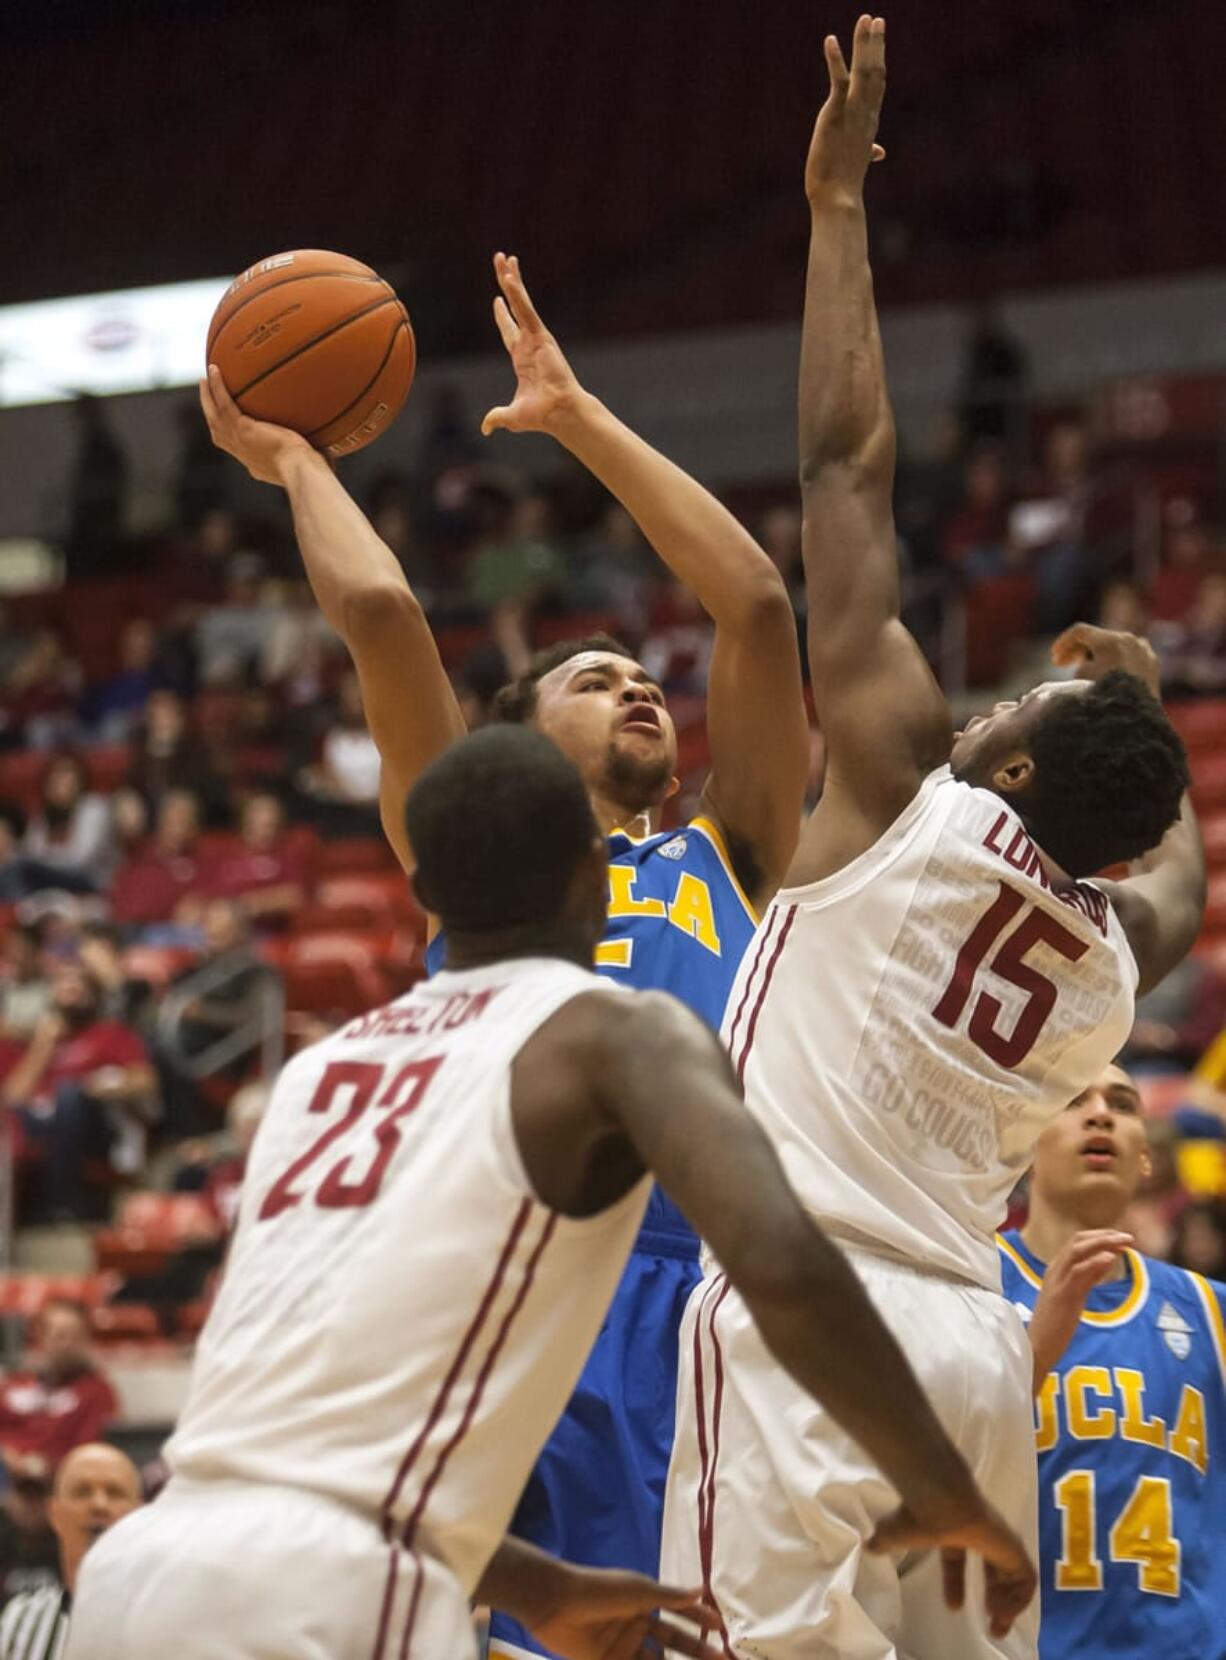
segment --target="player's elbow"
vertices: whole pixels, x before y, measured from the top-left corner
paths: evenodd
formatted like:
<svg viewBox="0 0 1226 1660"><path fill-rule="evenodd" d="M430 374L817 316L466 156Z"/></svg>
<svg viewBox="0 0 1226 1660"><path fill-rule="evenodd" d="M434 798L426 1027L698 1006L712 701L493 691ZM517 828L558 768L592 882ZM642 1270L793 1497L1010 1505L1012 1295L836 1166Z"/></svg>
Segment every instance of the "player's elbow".
<svg viewBox="0 0 1226 1660"><path fill-rule="evenodd" d="M781 574L770 560L763 559L747 581L740 599L737 621L740 629L748 638L765 639L774 631L783 629L789 637L794 635L795 623L791 600Z"/></svg>
<svg viewBox="0 0 1226 1660"><path fill-rule="evenodd" d="M848 422L814 435L808 443L802 445L800 464L800 483L803 502L807 511L814 497L831 488L847 496L870 497L884 490L892 491L896 450L894 424L888 405L884 405L868 423Z"/></svg>
<svg viewBox="0 0 1226 1660"><path fill-rule="evenodd" d="M356 589L344 597L341 607L340 630L345 641L356 648L413 633L428 626L422 607L405 582L392 579L380 579Z"/></svg>

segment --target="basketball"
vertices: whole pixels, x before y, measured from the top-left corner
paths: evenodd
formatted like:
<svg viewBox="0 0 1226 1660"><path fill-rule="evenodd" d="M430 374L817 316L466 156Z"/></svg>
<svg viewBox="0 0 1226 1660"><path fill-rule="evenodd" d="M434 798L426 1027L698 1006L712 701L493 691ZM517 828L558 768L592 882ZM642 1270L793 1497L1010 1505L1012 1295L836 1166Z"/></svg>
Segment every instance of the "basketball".
<svg viewBox="0 0 1226 1660"><path fill-rule="evenodd" d="M305 436L315 447L335 457L357 452L378 437L395 419L411 387L416 365L415 339L408 314L392 288L367 265L343 255L318 249L280 253L250 266L233 281L218 304L209 328L205 360L218 366L230 394L248 416L291 428Z"/></svg>

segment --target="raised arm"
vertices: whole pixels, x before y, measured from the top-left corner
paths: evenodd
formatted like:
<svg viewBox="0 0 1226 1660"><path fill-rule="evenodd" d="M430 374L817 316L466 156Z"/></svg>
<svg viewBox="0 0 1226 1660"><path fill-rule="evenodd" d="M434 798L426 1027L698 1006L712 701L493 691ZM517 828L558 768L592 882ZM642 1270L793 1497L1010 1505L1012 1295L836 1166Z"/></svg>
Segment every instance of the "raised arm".
<svg viewBox="0 0 1226 1660"><path fill-rule="evenodd" d="M215 443L239 460L257 480L280 485L288 494L305 569L321 611L348 648L359 677L367 721L382 760L381 809L385 832L406 871L414 865L403 824L404 801L419 772L466 731L463 718L421 605L411 591L402 568L334 474L326 459L295 432L246 417L232 400L215 365L201 386L201 402Z"/></svg>
<svg viewBox="0 0 1226 1660"><path fill-rule="evenodd" d="M495 320L518 377L512 404L489 411L482 430L541 431L553 436L621 502L669 569L694 592L716 626L709 679L707 716L712 765L703 805L755 868L755 899L765 900L780 882L794 851L808 770L808 742L794 617L784 583L772 561L727 509L691 477L641 439L580 384L558 344L535 311L515 258L498 254L494 269L503 294L495 301Z"/></svg>
<svg viewBox="0 0 1226 1660"><path fill-rule="evenodd" d="M817 118L805 172L811 219L799 387L799 438L804 564L809 603L808 645L814 699L829 758L823 803L803 844L798 880L827 873L814 837L855 852L875 839L914 794L925 773L948 758L952 734L947 706L916 643L902 624L892 501L896 443L868 260L863 184L870 162L884 153L873 143L885 88L884 21L862 17L856 27L850 74L834 36L824 42L831 90Z"/></svg>
<svg viewBox="0 0 1226 1660"><path fill-rule="evenodd" d="M1127 935L1138 966L1140 995L1153 988L1186 956L1201 931L1206 903L1206 878L1203 845L1190 795L1184 794L1180 817L1156 848L1131 865L1127 879L1099 883L1112 902ZM1157 699L1160 694L1160 666L1151 645L1137 636L1077 623L1052 643L1052 660L1058 667L1071 668L1082 678L1095 679L1120 668L1142 680Z"/></svg>
<svg viewBox="0 0 1226 1660"><path fill-rule="evenodd" d="M1031 1596L1035 1577L1019 1542L989 1510L901 1352L846 1260L804 1212L784 1175L775 1151L740 1099L725 1051L709 1028L672 998L655 992L620 997L603 990L575 1000L546 1023L518 1056L513 1074L512 1113L524 1166L540 1198L567 1214L588 1214L614 1201L644 1167L655 1175L714 1251L781 1366L863 1446L902 1495L905 1509L882 1530L889 1543L943 1543L953 1558L966 1548L983 1551L989 1562L990 1608L1006 1625Z"/></svg>

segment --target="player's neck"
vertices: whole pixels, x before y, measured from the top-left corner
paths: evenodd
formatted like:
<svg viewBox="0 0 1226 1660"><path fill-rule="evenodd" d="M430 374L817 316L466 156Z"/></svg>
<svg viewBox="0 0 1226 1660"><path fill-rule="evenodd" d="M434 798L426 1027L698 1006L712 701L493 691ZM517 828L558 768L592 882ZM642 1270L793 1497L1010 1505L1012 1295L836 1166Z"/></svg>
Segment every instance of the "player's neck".
<svg viewBox="0 0 1226 1660"><path fill-rule="evenodd" d="M1031 1191L1029 1218L1020 1231L1023 1243L1031 1253L1046 1265L1051 1263L1059 1253L1077 1234L1090 1229L1107 1228L1118 1229L1124 1227L1124 1215L1118 1206L1103 1207L1101 1212L1070 1214ZM1125 1259L1121 1256L1106 1276L1107 1280L1124 1278L1128 1272Z"/></svg>
<svg viewBox="0 0 1226 1660"><path fill-rule="evenodd" d="M500 962L533 957L557 958L587 969L592 969L592 944L588 935L565 918L552 926L544 927L537 924L486 933L470 933L459 930L447 930L444 968L457 972L488 966Z"/></svg>
<svg viewBox="0 0 1226 1660"><path fill-rule="evenodd" d="M661 807L649 807L637 810L592 791L590 798L593 812L602 833L606 837L619 830L636 840L646 839L658 831L661 814Z"/></svg>

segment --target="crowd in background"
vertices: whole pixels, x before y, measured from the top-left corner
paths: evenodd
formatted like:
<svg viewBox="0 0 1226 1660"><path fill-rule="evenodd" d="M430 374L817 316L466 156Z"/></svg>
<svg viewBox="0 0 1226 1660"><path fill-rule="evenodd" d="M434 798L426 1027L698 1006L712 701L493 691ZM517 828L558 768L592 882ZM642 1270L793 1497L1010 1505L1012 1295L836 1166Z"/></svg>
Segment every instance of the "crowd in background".
<svg viewBox="0 0 1226 1660"><path fill-rule="evenodd" d="M102 405L83 399L65 550L69 584L54 606L13 599L0 613L0 1105L16 1179L17 1225L66 1223L103 1230L151 1186L186 1202L188 1223L152 1264L125 1257L107 1302L150 1310L152 1335L181 1342L197 1327L222 1256L273 1059L419 974L422 925L379 837L378 762L353 669L314 605L276 498L262 519L238 512L231 464L212 447L195 407L185 404L172 521L153 537L126 533L127 462ZM905 569L957 595L966 612L968 678L998 679L1016 649L1084 614L1151 635L1172 697L1226 696L1226 558L1209 499L1178 493L1166 503L1160 565L1144 584L1111 525L1102 526L1093 428L1079 410L1026 420L1026 359L988 308L974 326L944 455L920 464L901 458L897 508ZM375 477L362 502L433 619L470 724L488 720L494 692L540 640L598 624L627 640L668 694L681 732L682 812L693 798L706 759L700 720L712 632L691 594L669 578L624 512L576 468L537 481L489 463L457 394L439 389L419 453ZM1133 1221L1143 1249L1226 1278L1226 951L1194 956L1142 1004L1126 1059L1171 1109L1150 1121L1155 1171ZM88 1316L64 1305L44 1323L45 1357L0 1389L0 1576L32 1546L15 1520L45 1500L48 1475L64 1447L33 1448L13 1403L37 1417L66 1368L107 1416L88 1351ZM793 489L785 483L732 505L747 518L786 581L804 632L801 523ZM116 569L133 577L113 628L87 613ZM342 976L329 979L326 943L344 959ZM98 1412L81 1418L79 1440L99 1433ZM820 789L820 741L815 735L814 794Z"/></svg>

